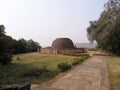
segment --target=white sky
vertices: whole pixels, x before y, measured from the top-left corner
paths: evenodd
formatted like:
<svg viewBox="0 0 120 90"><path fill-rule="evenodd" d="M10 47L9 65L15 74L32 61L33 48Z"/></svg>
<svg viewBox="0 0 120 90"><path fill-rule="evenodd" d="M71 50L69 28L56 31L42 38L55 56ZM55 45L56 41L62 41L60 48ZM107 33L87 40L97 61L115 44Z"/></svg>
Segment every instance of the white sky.
<svg viewBox="0 0 120 90"><path fill-rule="evenodd" d="M18 39L23 38L27 40L29 39L33 39L35 41L39 42L41 46L51 46L52 41L56 38L63 37L67 37L71 39L75 43L82 43L89 42L87 38L87 34L86 30L89 25L89 21L98 19L100 15L100 14L103 10L104 4L108 1L106 0L0 0L0 24L3 24L6 28L7 35L9 35L18 40Z"/></svg>

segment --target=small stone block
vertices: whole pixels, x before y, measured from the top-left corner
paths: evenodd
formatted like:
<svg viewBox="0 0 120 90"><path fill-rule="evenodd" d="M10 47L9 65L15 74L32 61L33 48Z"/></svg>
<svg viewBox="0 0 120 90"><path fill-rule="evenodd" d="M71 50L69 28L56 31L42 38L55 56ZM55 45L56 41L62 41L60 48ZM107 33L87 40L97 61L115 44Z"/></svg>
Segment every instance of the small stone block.
<svg viewBox="0 0 120 90"><path fill-rule="evenodd" d="M3 85L2 87L1 85L1 90L12 90L12 86L8 85Z"/></svg>
<svg viewBox="0 0 120 90"><path fill-rule="evenodd" d="M18 90L30 90L30 84L26 84L24 85L20 85Z"/></svg>

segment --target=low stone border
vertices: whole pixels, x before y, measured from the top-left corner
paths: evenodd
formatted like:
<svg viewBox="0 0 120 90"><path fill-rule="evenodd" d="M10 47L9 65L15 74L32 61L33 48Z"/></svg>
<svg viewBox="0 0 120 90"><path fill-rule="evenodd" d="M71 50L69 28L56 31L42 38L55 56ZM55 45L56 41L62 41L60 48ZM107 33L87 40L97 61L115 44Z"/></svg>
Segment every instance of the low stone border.
<svg viewBox="0 0 120 90"><path fill-rule="evenodd" d="M18 84L6 85L2 85L0 86L0 90L30 90L30 87L31 85L27 83L28 84Z"/></svg>

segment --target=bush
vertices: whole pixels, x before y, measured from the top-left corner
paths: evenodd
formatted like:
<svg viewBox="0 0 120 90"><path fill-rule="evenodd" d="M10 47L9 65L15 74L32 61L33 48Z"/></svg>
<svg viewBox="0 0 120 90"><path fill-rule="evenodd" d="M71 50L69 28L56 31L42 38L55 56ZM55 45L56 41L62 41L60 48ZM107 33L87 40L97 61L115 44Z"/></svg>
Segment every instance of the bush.
<svg viewBox="0 0 120 90"><path fill-rule="evenodd" d="M29 70L23 73L20 78L24 78L22 79L26 78L35 79L39 79L43 81L44 81L54 78L58 73L58 71L56 70L50 70L46 68L40 68L38 69L36 68L32 70Z"/></svg>
<svg viewBox="0 0 120 90"><path fill-rule="evenodd" d="M72 66L66 63L60 63L56 66L62 71L66 71L70 69L71 67Z"/></svg>
<svg viewBox="0 0 120 90"><path fill-rule="evenodd" d="M82 59L84 59L84 60L89 58L91 56L87 55L85 56L83 56Z"/></svg>
<svg viewBox="0 0 120 90"><path fill-rule="evenodd" d="M85 60L81 58L81 59L73 62L72 65L74 65L81 64L84 60L85 62Z"/></svg>
<svg viewBox="0 0 120 90"><path fill-rule="evenodd" d="M72 65L76 65L80 63L78 59L77 61L72 62Z"/></svg>
<svg viewBox="0 0 120 90"><path fill-rule="evenodd" d="M79 56L84 57L85 56L89 57L90 55L89 54L81 53L63 53L63 55L72 56Z"/></svg>
<svg viewBox="0 0 120 90"><path fill-rule="evenodd" d="M12 60L12 55L9 53L5 53L1 56L0 57L0 64L3 65L10 64L10 63Z"/></svg>
<svg viewBox="0 0 120 90"><path fill-rule="evenodd" d="M75 65L80 64L90 57L89 55L85 55L81 57L80 60L79 60L72 62L72 65Z"/></svg>
<svg viewBox="0 0 120 90"><path fill-rule="evenodd" d="M15 58L18 60L21 60L21 58L19 57Z"/></svg>

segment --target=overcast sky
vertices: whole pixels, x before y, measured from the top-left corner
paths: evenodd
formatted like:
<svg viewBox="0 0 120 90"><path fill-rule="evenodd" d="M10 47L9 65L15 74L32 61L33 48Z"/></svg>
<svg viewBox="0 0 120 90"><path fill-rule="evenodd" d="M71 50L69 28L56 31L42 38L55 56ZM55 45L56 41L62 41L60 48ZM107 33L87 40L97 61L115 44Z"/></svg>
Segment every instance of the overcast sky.
<svg viewBox="0 0 120 90"><path fill-rule="evenodd" d="M100 14L103 10L104 4L108 1L106 0L0 0L0 24L3 24L6 28L7 35L9 35L18 40L18 39L23 38L27 40L30 39L32 39L40 43L41 46L50 46L52 42L55 38L63 37L67 37L71 39L74 43L82 43L89 42L87 38L87 34L86 30L89 25L89 21L93 20L97 20L99 18Z"/></svg>

